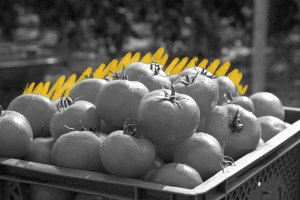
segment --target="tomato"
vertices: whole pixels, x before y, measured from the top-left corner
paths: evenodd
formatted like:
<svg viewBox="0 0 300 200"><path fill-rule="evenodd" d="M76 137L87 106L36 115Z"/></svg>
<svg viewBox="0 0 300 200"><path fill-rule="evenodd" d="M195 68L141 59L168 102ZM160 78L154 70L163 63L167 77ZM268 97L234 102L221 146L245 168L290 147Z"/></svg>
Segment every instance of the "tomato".
<svg viewBox="0 0 300 200"><path fill-rule="evenodd" d="M265 142L267 141L282 131L287 128L287 124L286 126L285 122L280 119L273 116L261 116L263 117L259 117L258 119L261 125L262 132L261 137Z"/></svg>
<svg viewBox="0 0 300 200"><path fill-rule="evenodd" d="M133 121L137 121L137 113L139 104L142 98L145 94L149 92L149 91L145 85L141 83L136 81L120 80L115 80L110 82L109 82L100 90L96 99L96 108L102 120L110 126L120 129L122 128L126 120L129 118Z"/></svg>
<svg viewBox="0 0 300 200"><path fill-rule="evenodd" d="M238 94L237 89L235 85L232 81L231 79L226 76L218 76L216 79L218 83L219 87L219 96L217 105L221 105L226 101L224 97L225 94L226 96L227 91L231 91L230 92L235 98Z"/></svg>
<svg viewBox="0 0 300 200"><path fill-rule="evenodd" d="M193 98L189 96L184 94L176 93L174 87L172 87L172 91L168 90L159 90L153 91L145 95L142 99L139 106L138 113L138 120L143 122L142 127L142 134L146 137L150 139L155 145L164 146L174 146L182 143L192 136L192 135L196 130L200 121L200 113L199 108L197 104Z"/></svg>
<svg viewBox="0 0 300 200"><path fill-rule="evenodd" d="M81 81L74 86L70 92L70 95L69 95L72 99L76 99L85 100L95 104L96 97L99 91L107 82L106 80L97 78L93 78L89 79L86 79Z"/></svg>
<svg viewBox="0 0 300 200"><path fill-rule="evenodd" d="M29 187L28 196L30 200L73 200L76 194L77 193L73 192L61 189L55 188L39 185L35 185L31 184Z"/></svg>
<svg viewBox="0 0 300 200"><path fill-rule="evenodd" d="M56 139L62 135L69 132L73 130L79 130L83 128L88 129L86 130L100 131L101 127L101 121L100 117L97 112L95 105L87 101L82 100L76 101L74 104L70 98L66 98L61 101L62 106L57 107L60 109L52 117L50 121L50 130L53 138ZM66 102L70 102L67 105Z"/></svg>
<svg viewBox="0 0 300 200"><path fill-rule="evenodd" d="M162 76L166 76L168 75L164 72L163 67L163 66L155 62L151 62L150 64L147 64L147 68L148 67L153 71L157 70L158 74L158 75Z"/></svg>
<svg viewBox="0 0 300 200"><path fill-rule="evenodd" d="M145 64L141 62L136 62L129 64L124 70L123 74L127 76L129 81L137 81L143 76L148 76L154 73L153 72L146 64ZM122 74L122 72L118 73L121 74Z"/></svg>
<svg viewBox="0 0 300 200"><path fill-rule="evenodd" d="M217 139L222 146L225 142L224 155L229 156L235 160L254 150L255 150L261 136L261 129L259 121L253 113L246 110L240 106L232 104L227 104L229 105L216 106L214 110L207 116L206 129L207 133L211 135Z"/></svg>
<svg viewBox="0 0 300 200"><path fill-rule="evenodd" d="M193 76L197 74L199 72L201 73L199 74L211 76L212 74L204 68L196 67L198 66L194 66L189 68L188 68L182 71L178 74L178 76L183 77L187 76L185 75Z"/></svg>
<svg viewBox="0 0 300 200"><path fill-rule="evenodd" d="M263 146L264 142L265 143L263 139L261 138L260 137L259 142L256 149L257 149Z"/></svg>
<svg viewBox="0 0 300 200"><path fill-rule="evenodd" d="M8 111L10 110L3 111L0 105L0 157L14 158L18 159L23 157L29 151L33 136L32 130L29 123L25 117L21 114L17 112L13 111Z"/></svg>
<svg viewBox="0 0 300 200"><path fill-rule="evenodd" d="M285 115L283 106L279 98L273 94L268 92L258 92L251 95L250 98L252 101L254 105L254 110L255 108L254 114L258 117L264 116L268 116L268 115L276 117L282 120L284 120L284 117Z"/></svg>
<svg viewBox="0 0 300 200"><path fill-rule="evenodd" d="M155 90L160 89L163 87L167 89L170 89L171 82L168 76L163 76L156 74L152 74L148 76L141 76L139 80L138 81L142 83L151 91Z"/></svg>
<svg viewBox="0 0 300 200"><path fill-rule="evenodd" d="M150 179L151 182L157 183L170 186L185 188L192 189L199 185L203 182L201 177L197 171L193 168L185 164L177 163L169 163L157 169Z"/></svg>
<svg viewBox="0 0 300 200"><path fill-rule="evenodd" d="M101 141L99 137L96 136L93 132L89 131L72 131L61 136L56 140L52 148L51 157L55 164L59 166L90 171L101 172L105 172L105 171L101 162L101 155L100 153L102 144L105 140Z"/></svg>
<svg viewBox="0 0 300 200"><path fill-rule="evenodd" d="M54 142L54 138L50 137L46 138L38 138L34 139L32 143L29 151L26 155L24 159L28 161L36 162L46 164L54 164L51 159L51 152Z"/></svg>
<svg viewBox="0 0 300 200"><path fill-rule="evenodd" d="M152 167L155 157L155 147L150 141L145 138L140 137L140 129L137 125L131 124L126 123L123 130L116 131L108 135L104 141L101 150L101 160L105 169L106 169L108 173L119 176L133 178L140 178Z"/></svg>
<svg viewBox="0 0 300 200"><path fill-rule="evenodd" d="M221 146L219 142L212 136L205 133L198 132L194 134L191 138L184 143L178 146L174 152L174 163L182 163L192 167L198 171L201 177L204 181L211 177L218 172L224 168L223 163L223 151Z"/></svg>
<svg viewBox="0 0 300 200"><path fill-rule="evenodd" d="M243 96L239 96L233 97L233 96L229 90L228 90L224 97L225 98L225 102L221 105L230 104L234 104L239 105L245 109L249 111L254 113L254 105L252 101L249 97L245 96L241 95Z"/></svg>
<svg viewBox="0 0 300 200"><path fill-rule="evenodd" d="M49 123L52 116L56 111L56 107L55 106L49 98L40 95L34 94L22 94L12 100L9 105L7 109L10 110L16 111L20 113L26 117L29 122L33 132L33 138L42 137L47 137L51 136L49 128Z"/></svg>
<svg viewBox="0 0 300 200"><path fill-rule="evenodd" d="M185 94L191 96L196 102L200 110L201 118L206 116L214 108L218 101L219 94L218 93L218 84L215 80L204 75L198 74L192 76L186 75L185 79L182 78L179 82L178 80L174 85L177 92Z"/></svg>
<svg viewBox="0 0 300 200"><path fill-rule="evenodd" d="M155 171L163 165L165 164L163 160L161 158L157 157L156 157L154 161L152 166L147 172L141 179L144 180L148 181L150 178L155 172Z"/></svg>
<svg viewBox="0 0 300 200"><path fill-rule="evenodd" d="M178 78L178 75L176 74L172 75L170 75L168 76L170 81L172 84L176 82Z"/></svg>
<svg viewBox="0 0 300 200"><path fill-rule="evenodd" d="M148 65L147 65L143 63L137 62L129 65L124 69L124 73L127 77L128 75L128 80L133 81L137 81L142 83L147 87L149 91L157 90L162 88L162 86L166 88L170 88L171 82L170 83L170 79L164 72L160 72L162 71L160 66L154 62Z"/></svg>

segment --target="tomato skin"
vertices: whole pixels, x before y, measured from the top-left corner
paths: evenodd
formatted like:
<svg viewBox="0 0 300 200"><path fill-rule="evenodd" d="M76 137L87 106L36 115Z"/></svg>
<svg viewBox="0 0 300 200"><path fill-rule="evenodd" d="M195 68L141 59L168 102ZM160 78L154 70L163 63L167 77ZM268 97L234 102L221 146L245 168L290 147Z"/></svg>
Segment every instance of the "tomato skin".
<svg viewBox="0 0 300 200"><path fill-rule="evenodd" d="M249 111L254 113L254 105L250 98L246 96L239 96L231 103L239 105Z"/></svg>
<svg viewBox="0 0 300 200"><path fill-rule="evenodd" d="M238 105L249 111L254 113L254 105L252 101L249 97L245 96L239 96L235 97L231 102L228 103L234 104ZM229 104L227 103L225 103L224 101L223 105Z"/></svg>
<svg viewBox="0 0 300 200"><path fill-rule="evenodd" d="M266 142L273 137L288 127L285 122L280 119L273 116L261 116L263 117L259 117L258 119L261 125L262 131L261 137L264 142Z"/></svg>
<svg viewBox="0 0 300 200"><path fill-rule="evenodd" d="M154 174L156 170L165 164L163 160L161 158L157 157L156 157L153 163L153 165L141 179L144 180L148 181L153 174Z"/></svg>
<svg viewBox="0 0 300 200"><path fill-rule="evenodd" d="M187 95L178 93L174 97L179 99L174 103L168 100L162 100L165 96L163 90L155 90L145 95L141 101L139 106L138 113L138 120L143 122L142 125L142 134L149 139L156 145L163 146L174 146L184 142L190 137L196 130L200 121L200 113L199 108L195 100L191 97ZM169 90L165 90L170 94L172 93Z"/></svg>
<svg viewBox="0 0 300 200"><path fill-rule="evenodd" d="M192 76L198 73L199 71L199 73L203 72L201 73L206 73L206 75L210 75L208 76L213 75L210 72L203 68L195 66L191 67L190 67L182 71L178 74L178 76L183 77L187 75L191 75Z"/></svg>
<svg viewBox="0 0 300 200"><path fill-rule="evenodd" d="M182 144L177 147L174 153L174 163L182 163L192 167L198 171L202 179L206 180L224 168L223 163L223 155L222 148L219 142L214 137L210 135L205 133L197 132L188 140Z"/></svg>
<svg viewBox="0 0 300 200"><path fill-rule="evenodd" d="M263 146L265 142L264 141L262 138L260 138L256 149L258 149Z"/></svg>
<svg viewBox="0 0 300 200"><path fill-rule="evenodd" d="M170 89L171 82L168 76L164 76L151 74L152 75L145 76L141 76L139 80L138 81L144 84L149 90L150 91L161 89L162 89L162 86L167 89Z"/></svg>
<svg viewBox="0 0 300 200"><path fill-rule="evenodd" d="M38 138L34 139L31 145L30 149L28 153L24 158L24 159L29 161L41 163L45 164L49 164L53 165L54 164L51 158L51 152L54 142L54 138L50 137L44 138Z"/></svg>
<svg viewBox="0 0 300 200"><path fill-rule="evenodd" d="M165 165L164 165L156 170L154 174L151 176L150 181L153 182L161 184L166 185L177 187L186 188L192 189L201 184L203 181L201 177L197 171L193 168L185 164L179 163L170 163Z"/></svg>
<svg viewBox="0 0 300 200"><path fill-rule="evenodd" d="M224 95L228 92L226 91L229 90L234 98L235 97L239 94L237 94L237 90L235 85L231 80L231 79L226 76L218 76L216 79L218 83L219 87L219 96L217 105L222 105L225 101Z"/></svg>
<svg viewBox="0 0 300 200"><path fill-rule="evenodd" d="M139 104L142 98L145 94L149 92L149 91L145 85L141 83L136 81L120 80L115 80L107 83L99 92L96 101L96 108L101 118L106 123L111 126L121 129L128 118L132 121L137 121L137 112Z"/></svg>
<svg viewBox="0 0 300 200"><path fill-rule="evenodd" d="M1 113L0 120L0 157L14 158L19 159L26 155L29 150L33 137L33 133L30 125L27 119L21 114L17 112L13 111L6 110Z"/></svg>
<svg viewBox="0 0 300 200"><path fill-rule="evenodd" d="M58 166L89 171L99 172L103 173L105 171L101 162L101 147L105 139L99 137L91 131L72 131L61 136L56 140L53 146L51 153L51 157L54 163Z"/></svg>
<svg viewBox="0 0 300 200"><path fill-rule="evenodd" d="M33 132L33 138L42 137L47 137L51 136L49 128L49 123L51 118L56 111L57 111L55 106L49 98L40 95L34 94L22 94L13 99L8 106L7 110L12 110L20 113L26 117L26 118L29 122Z"/></svg>
<svg viewBox="0 0 300 200"><path fill-rule="evenodd" d="M169 78L171 83L175 83L178 79L177 80L178 76L179 75L175 74L173 75L169 75Z"/></svg>
<svg viewBox="0 0 300 200"><path fill-rule="evenodd" d="M94 104L98 93L99 91L107 82L106 80L97 78L93 78L89 79L86 79L81 81L76 84L75 85L70 92L69 98L70 97L75 100L76 99L88 101Z"/></svg>
<svg viewBox="0 0 300 200"><path fill-rule="evenodd" d="M137 138L130 135L126 134L121 130L114 132L107 136L102 145L101 152L101 160L105 169L106 169L108 173L119 176L133 178L139 178L143 176L152 166L155 158L155 148L153 144L149 140L145 138Z"/></svg>
<svg viewBox="0 0 300 200"><path fill-rule="evenodd" d="M240 106L232 104L227 104L229 105L217 106L215 108L207 117L206 129L207 133L213 136L218 140L222 146L225 141L224 155L229 156L236 160L255 149L258 143L261 136L261 127L258 120L254 114L246 110ZM233 132L230 127L230 123L231 124L236 114L238 108L239 112L240 123L244 126L239 132Z"/></svg>
<svg viewBox="0 0 300 200"><path fill-rule="evenodd" d="M142 83L147 87L149 91L160 89L164 86L164 88L170 88L171 82L169 78L161 69L157 64L156 68L154 65L151 70L150 65L152 64L146 64L139 62L129 64L124 70L124 74L128 77L128 80L133 81L137 81Z"/></svg>
<svg viewBox="0 0 300 200"><path fill-rule="evenodd" d="M128 80L133 81L137 81L143 76L148 76L152 74L153 74L153 72L146 64L139 62L135 62L130 64L124 69L124 73L128 78ZM120 75L123 72L119 72Z"/></svg>
<svg viewBox="0 0 300 200"><path fill-rule="evenodd" d="M97 113L95 105L87 101L81 100L80 101L76 101L73 105L69 106L62 111L63 112L57 111L52 117L50 123L50 130L53 138L56 139L60 137L62 135L71 131L73 131L70 129L80 130L82 127L88 129L97 129L94 131L100 131L101 127L101 120L99 114Z"/></svg>
<svg viewBox="0 0 300 200"><path fill-rule="evenodd" d="M183 82L177 81L174 85L177 92L191 96L197 103L198 106L200 110L201 116L201 118L204 117L214 108L218 101L219 96L218 89L218 83L214 80L206 76L198 74L193 82L186 86ZM191 80L195 75L190 77Z"/></svg>
<svg viewBox="0 0 300 200"><path fill-rule="evenodd" d="M257 117L266 116L273 116L278 118L282 120L284 120L285 115L284 111L283 106L279 98L273 94L268 92L258 92L251 95L250 98L253 102L255 111L254 113Z"/></svg>

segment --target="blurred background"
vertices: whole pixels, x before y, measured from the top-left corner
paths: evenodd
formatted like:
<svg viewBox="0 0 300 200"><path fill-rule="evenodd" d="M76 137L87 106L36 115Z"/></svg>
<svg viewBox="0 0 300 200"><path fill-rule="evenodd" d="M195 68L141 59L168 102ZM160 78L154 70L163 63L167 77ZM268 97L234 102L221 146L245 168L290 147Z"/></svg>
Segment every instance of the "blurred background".
<svg viewBox="0 0 300 200"><path fill-rule="evenodd" d="M300 0L294 0L225 0L221 1L213 0L128 0L124 1L118 0L54 0L50 1L28 0L19 1L15 0L6 1L2 0L0 6L0 90L1 103L5 108L9 101L17 95L21 94L28 82L54 80L61 74L81 73L89 65L96 69L100 63L107 63L114 58L119 58L129 51L154 52L160 47L164 47L171 57L196 56L202 58L230 60L234 68L240 69L244 73L243 84L249 84L248 95L255 91L264 90L275 93L282 100L284 105L300 107ZM266 69L266 77L255 77L263 73Z"/></svg>

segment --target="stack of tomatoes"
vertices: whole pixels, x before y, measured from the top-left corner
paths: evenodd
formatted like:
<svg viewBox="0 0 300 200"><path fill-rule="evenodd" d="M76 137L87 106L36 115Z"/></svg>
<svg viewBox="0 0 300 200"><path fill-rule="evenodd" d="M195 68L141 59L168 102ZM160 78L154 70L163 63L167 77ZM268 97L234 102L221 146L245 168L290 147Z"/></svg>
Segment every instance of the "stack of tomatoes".
<svg viewBox="0 0 300 200"><path fill-rule="evenodd" d="M0 156L20 159L82 170L86 170L131 178L135 178L162 184L187 188L194 188L241 157L254 150L288 126L284 121L284 111L281 102L275 95L265 92L256 93L249 97L239 95L233 82L226 76L217 77L206 70L198 67L191 67L174 76L167 76L161 66L155 63L147 64L135 62L113 75L113 78L98 79L94 78L85 79L74 86L69 96L53 101L40 95L30 94L23 94L12 100L6 110L0 109Z"/></svg>

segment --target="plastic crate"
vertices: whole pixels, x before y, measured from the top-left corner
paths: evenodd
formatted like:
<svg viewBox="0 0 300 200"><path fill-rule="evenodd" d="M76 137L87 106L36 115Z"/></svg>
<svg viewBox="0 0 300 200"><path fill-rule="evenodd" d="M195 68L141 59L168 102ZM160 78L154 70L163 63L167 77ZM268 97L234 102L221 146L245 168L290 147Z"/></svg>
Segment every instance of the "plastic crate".
<svg viewBox="0 0 300 200"><path fill-rule="evenodd" d="M235 166L230 166L221 171L194 189L187 189L157 184L134 179L123 178L109 175L65 168L14 159L0 158L0 200L26 200L28 184L36 184L69 190L79 192L94 194L112 199L133 200L152 199L165 200L179 200L183 199L196 200L286 200L299 200L300 182L300 120L300 108L295 108L285 107L286 117L287 122L294 123L288 128L267 142L260 148L246 155L235 162Z"/></svg>

